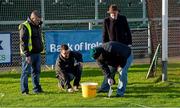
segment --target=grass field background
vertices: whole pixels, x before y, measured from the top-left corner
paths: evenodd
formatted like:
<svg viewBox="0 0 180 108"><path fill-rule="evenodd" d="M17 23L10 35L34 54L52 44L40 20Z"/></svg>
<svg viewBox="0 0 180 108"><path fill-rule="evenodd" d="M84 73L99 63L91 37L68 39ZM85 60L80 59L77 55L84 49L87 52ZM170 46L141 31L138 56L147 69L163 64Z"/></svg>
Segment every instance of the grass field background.
<svg viewBox="0 0 180 108"><path fill-rule="evenodd" d="M0 73L0 107L48 107L69 106L73 106L77 107L79 106L83 107L98 106L104 107L108 106L129 107L159 107L157 106L164 107L180 107L180 63L172 63L168 65L168 82L161 82L160 72L153 78L145 79L149 65L147 64L142 64L134 65L129 69L128 76L128 83L126 92L124 97L120 98L115 97L116 93L116 85L113 86L114 91L111 98L107 98L107 93L98 93L96 98L89 98L87 99L82 97L81 91L74 93L67 93L61 90L57 86L57 80L55 77L55 71L43 71L41 74L41 83L44 93L38 94L32 94L32 84L30 76L29 79L29 85L30 95L25 96L20 93L20 73L15 71L16 72L6 72ZM97 68L84 67L83 71L82 78L81 82L97 82L99 87L102 81L103 77L101 71ZM118 73L116 76L116 81L118 78Z"/></svg>

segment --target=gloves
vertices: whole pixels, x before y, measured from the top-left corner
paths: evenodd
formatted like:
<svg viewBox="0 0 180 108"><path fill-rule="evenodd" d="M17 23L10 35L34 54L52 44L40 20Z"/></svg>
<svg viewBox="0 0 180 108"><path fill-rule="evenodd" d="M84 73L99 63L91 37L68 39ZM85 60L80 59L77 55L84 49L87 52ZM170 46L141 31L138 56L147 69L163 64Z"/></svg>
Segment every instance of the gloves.
<svg viewBox="0 0 180 108"><path fill-rule="evenodd" d="M114 82L113 79L109 78L108 80L108 84L111 86L112 86Z"/></svg>

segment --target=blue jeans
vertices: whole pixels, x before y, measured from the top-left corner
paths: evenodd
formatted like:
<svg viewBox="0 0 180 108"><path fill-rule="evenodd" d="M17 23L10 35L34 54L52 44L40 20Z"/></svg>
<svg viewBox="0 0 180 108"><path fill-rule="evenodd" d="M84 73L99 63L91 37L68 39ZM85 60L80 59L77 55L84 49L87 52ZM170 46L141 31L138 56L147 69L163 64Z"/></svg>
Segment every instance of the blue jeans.
<svg viewBox="0 0 180 108"><path fill-rule="evenodd" d="M128 78L126 77L129 75L127 75L129 67L130 67L133 60L133 55L132 54L128 57L126 65L122 68L121 72L119 72L119 77L117 89L117 95L120 96L124 96L124 95L126 88Z"/></svg>
<svg viewBox="0 0 180 108"><path fill-rule="evenodd" d="M127 62L123 69L118 73L120 73L119 76L118 86L117 89L118 87L117 91L117 95L123 96L126 89L127 81L127 76L128 68L130 67L133 60L133 56L132 54L128 57ZM110 87L107 80L108 80L105 76L102 84L100 88L101 91L106 91L106 92L108 91ZM111 77L114 78L115 76L116 71L117 73L117 68L115 67L109 66L110 71L111 73Z"/></svg>
<svg viewBox="0 0 180 108"><path fill-rule="evenodd" d="M22 57L22 67L21 82L21 91L22 93L26 92L27 93L29 92L28 85L28 75L31 74L33 86L34 86L33 91L36 92L41 92L42 90L40 83L39 85L40 81L40 79L41 65L40 67L41 63L41 55L39 54L33 54L29 57L31 57L31 62L29 65L26 61L26 58L23 54Z"/></svg>

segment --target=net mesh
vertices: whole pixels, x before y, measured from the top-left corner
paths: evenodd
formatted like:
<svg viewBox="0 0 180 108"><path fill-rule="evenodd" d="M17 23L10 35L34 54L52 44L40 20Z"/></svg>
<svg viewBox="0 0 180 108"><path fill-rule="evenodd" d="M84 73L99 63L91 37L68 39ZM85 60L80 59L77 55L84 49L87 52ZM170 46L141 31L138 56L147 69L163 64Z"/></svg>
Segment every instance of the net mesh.
<svg viewBox="0 0 180 108"><path fill-rule="evenodd" d="M179 0L169 0L168 6L169 4L168 11L169 16L168 27L168 52L169 56L176 56L180 55L180 31L179 33L180 27L179 29L180 23L180 13L177 12L180 11L180 5ZM162 1L160 0L147 0L148 15L150 23L151 38L152 44L152 52L154 53L155 50L157 46L157 44L162 42L162 22L161 18L162 14ZM160 55L161 57L161 54Z"/></svg>
<svg viewBox="0 0 180 108"><path fill-rule="evenodd" d="M46 30L77 30L88 29L89 24L85 22L61 23L62 22L50 23L47 21L64 20L76 20L93 19L97 18L98 19L102 19L107 16L107 7L111 4L116 4L120 9L121 14L125 15L128 19L139 18L143 18L143 5L142 0L101 0L105 2L98 2L98 11L96 14L95 10L96 0L44 0L44 4L41 0L0 0L0 32L12 32L12 62L11 66L20 65L21 60L19 56L19 45L18 26L22 21L26 20L32 10L36 10L40 11L42 15L44 14L44 25L43 29L45 33ZM180 0L169 0L169 18L172 18L169 21L169 35L168 39L169 43L169 56L175 56L180 55L180 27L179 29L180 23L180 13L178 13L180 9ZM153 54L158 43L161 43L161 34L162 36L161 29L161 4L162 6L161 0L146 0L146 6L148 14L147 17L149 18L150 30L152 50L152 54ZM145 24L140 21L130 21L129 24L132 32L133 40L133 47L146 47L146 49L141 48L134 50L135 57L148 57L147 44L148 36L147 21ZM93 23L92 29L102 29L102 23ZM8 64L0 64L1 68ZM43 65L44 61L45 56L43 56Z"/></svg>
<svg viewBox="0 0 180 108"><path fill-rule="evenodd" d="M117 4L121 11L121 14L125 15L128 18L142 18L142 4L141 0L106 0L106 2L97 2L98 4L98 12L96 16L95 13L95 1L97 0L44 0L44 3L41 3L41 0L1 0L0 3L0 13L1 13L0 17L0 21L22 21L26 20L32 10L37 10L41 12L42 12L42 7L44 7L44 20L72 20L91 19L95 19L95 17L99 19L102 19L107 16L107 7L111 4ZM61 23L51 24L46 24L46 22L44 28L50 29L88 29L87 25L85 28L83 23L59 24ZM17 31L17 25L11 25L7 24L5 25L0 25L0 30L5 31L13 30ZM134 28L141 25L141 23L139 22L133 22L129 25L133 28ZM100 28L102 24L100 23Z"/></svg>

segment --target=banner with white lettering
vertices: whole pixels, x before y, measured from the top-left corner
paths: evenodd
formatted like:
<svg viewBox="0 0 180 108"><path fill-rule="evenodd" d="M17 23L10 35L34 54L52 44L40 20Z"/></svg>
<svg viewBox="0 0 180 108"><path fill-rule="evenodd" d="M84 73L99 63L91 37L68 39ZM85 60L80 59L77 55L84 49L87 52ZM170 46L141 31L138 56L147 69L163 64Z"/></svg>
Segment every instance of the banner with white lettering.
<svg viewBox="0 0 180 108"><path fill-rule="evenodd" d="M83 55L83 60L84 62L88 62L93 61L90 56L89 50L102 44L101 39L102 41L101 31L99 30L79 30L75 31L49 31L45 32L46 48L46 64L49 65L54 65L57 58L59 54L60 50L61 43L62 44L67 44L72 51L78 51L82 53Z"/></svg>
<svg viewBox="0 0 180 108"><path fill-rule="evenodd" d="M0 33L0 64L3 63L11 63L11 37L10 33Z"/></svg>

